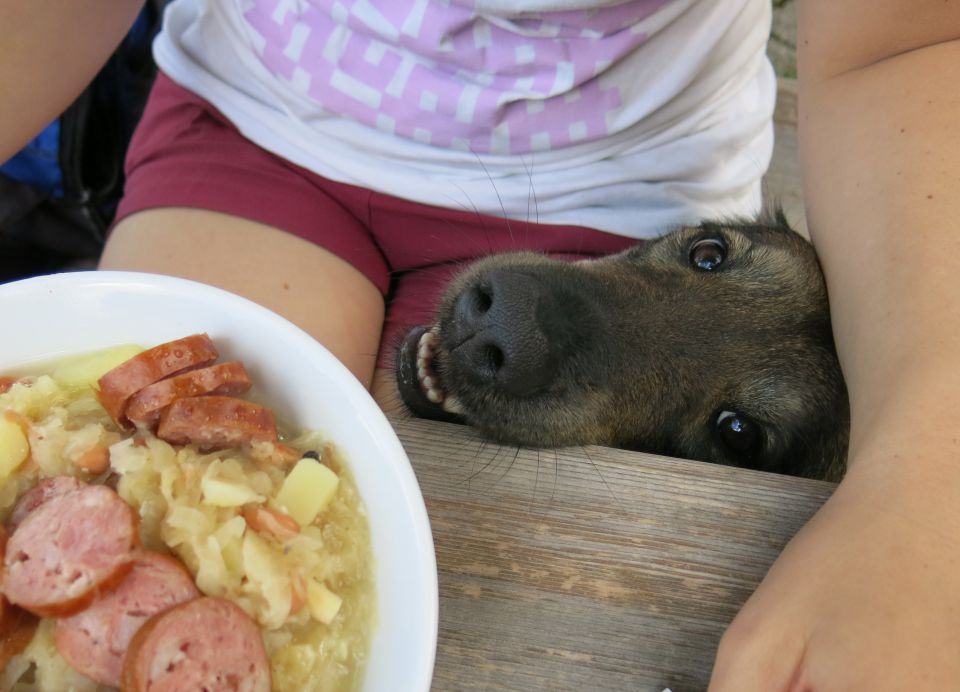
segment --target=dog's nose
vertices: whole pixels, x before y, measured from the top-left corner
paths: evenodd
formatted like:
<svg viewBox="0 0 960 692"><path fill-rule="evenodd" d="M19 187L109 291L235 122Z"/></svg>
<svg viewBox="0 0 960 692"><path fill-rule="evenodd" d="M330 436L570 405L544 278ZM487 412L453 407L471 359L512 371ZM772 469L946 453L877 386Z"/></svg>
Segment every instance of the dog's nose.
<svg viewBox="0 0 960 692"><path fill-rule="evenodd" d="M450 341L455 344L450 353L453 365L465 375L480 383L495 386L505 394L519 397L532 395L550 383L556 368L557 350L550 337L549 326L555 318L557 298L538 278L527 274L506 270L494 270L483 275L464 290L456 300Z"/></svg>

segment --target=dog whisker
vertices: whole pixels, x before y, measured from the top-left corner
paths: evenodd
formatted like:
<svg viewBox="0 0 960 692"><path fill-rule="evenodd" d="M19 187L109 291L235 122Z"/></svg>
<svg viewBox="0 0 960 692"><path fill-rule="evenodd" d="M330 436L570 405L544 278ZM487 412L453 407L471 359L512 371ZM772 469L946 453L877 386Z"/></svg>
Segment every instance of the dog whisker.
<svg viewBox="0 0 960 692"><path fill-rule="evenodd" d="M554 481L548 508L552 508L554 501L555 501L557 488L559 477L559 468L560 464L559 459L559 455L556 449L553 450L554 460Z"/></svg>
<svg viewBox="0 0 960 692"><path fill-rule="evenodd" d="M478 469L476 467L480 460L482 453L487 446L485 440L481 437L480 443L471 465L471 473L466 476L461 482L465 482L469 488L472 481L480 476L496 459L499 454L499 448L495 446L493 456L488 460Z"/></svg>
<svg viewBox="0 0 960 692"><path fill-rule="evenodd" d="M553 508L556 495L558 478L558 457L556 449L542 449L536 448L536 472L533 495L534 502L542 507L541 514L545 516L549 514ZM549 464L548 457L543 453L552 452L554 473L552 483L546 482L544 489L546 497L542 500L538 497L539 478L543 464Z"/></svg>
<svg viewBox="0 0 960 692"><path fill-rule="evenodd" d="M538 449L534 451L536 451L536 464L535 477L533 491L533 499L535 503L537 499L537 491L539 482L540 468L541 459L540 456L540 450Z"/></svg>
<svg viewBox="0 0 960 692"><path fill-rule="evenodd" d="M522 448L518 446L515 448L514 455L506 465L503 471L496 479L490 487L494 489L507 477L517 461Z"/></svg>
<svg viewBox="0 0 960 692"><path fill-rule="evenodd" d="M502 217L506 223L507 228L510 235L512 245L516 248L516 240L513 234L512 227L510 223L510 219L506 211L500 192L481 157L475 154L478 163L490 182L501 208L502 213Z"/></svg>
<svg viewBox="0 0 960 692"><path fill-rule="evenodd" d="M591 457L586 447L581 447L581 450L595 470L606 488L611 497L623 513L626 514L626 509L603 475L599 467Z"/></svg>
<svg viewBox="0 0 960 692"><path fill-rule="evenodd" d="M531 198L533 203L533 209L535 217L534 222L539 224L539 209L533 179L532 166L528 166L525 157L521 157L521 161L523 165L529 181L528 194L527 221L530 222L530 204Z"/></svg>
<svg viewBox="0 0 960 692"><path fill-rule="evenodd" d="M485 221L486 215L482 214L476 206L473 201L462 188L454 183L455 186L460 190L464 197L471 205L468 207L458 200L454 200L448 197L455 204L465 212L472 212L477 216L484 231L484 237L487 242L486 252L493 252L493 248L490 239L489 231L486 226ZM459 232L461 229L456 228L455 224L448 220L444 221Z"/></svg>

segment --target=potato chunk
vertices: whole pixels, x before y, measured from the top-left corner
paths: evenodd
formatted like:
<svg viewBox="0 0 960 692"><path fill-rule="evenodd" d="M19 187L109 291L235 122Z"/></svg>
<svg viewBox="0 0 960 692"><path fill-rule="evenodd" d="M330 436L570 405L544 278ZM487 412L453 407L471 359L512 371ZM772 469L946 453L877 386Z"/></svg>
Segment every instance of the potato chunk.
<svg viewBox="0 0 960 692"><path fill-rule="evenodd" d="M52 378L62 386L69 389L79 389L83 387L93 386L104 374L143 351L143 347L132 344L126 344L107 348L93 352L66 358L58 362L51 373Z"/></svg>
<svg viewBox="0 0 960 692"><path fill-rule="evenodd" d="M302 526L310 525L322 510L326 508L334 496L339 485L339 477L325 465L311 458L303 458L294 467L287 476L276 497L277 503Z"/></svg>
<svg viewBox="0 0 960 692"><path fill-rule="evenodd" d="M29 457L30 449L29 442L25 433L20 424L8 417L0 415L0 482L4 481Z"/></svg>
<svg viewBox="0 0 960 692"><path fill-rule="evenodd" d="M259 503L265 499L246 484L224 480L205 475L201 480L201 488L203 496L203 502L209 505L220 507L238 507L250 503Z"/></svg>
<svg viewBox="0 0 960 692"><path fill-rule="evenodd" d="M328 589L326 585L313 579L309 579L307 583L307 600L309 611L312 617L326 624L330 624L338 613L342 603L342 598Z"/></svg>

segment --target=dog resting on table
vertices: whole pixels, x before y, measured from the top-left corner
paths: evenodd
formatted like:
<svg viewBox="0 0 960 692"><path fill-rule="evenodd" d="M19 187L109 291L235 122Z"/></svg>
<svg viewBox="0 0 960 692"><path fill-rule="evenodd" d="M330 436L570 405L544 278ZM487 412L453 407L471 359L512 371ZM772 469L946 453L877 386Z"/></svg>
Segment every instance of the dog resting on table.
<svg viewBox="0 0 960 692"><path fill-rule="evenodd" d="M397 381L403 401L417 416L467 422L495 442L542 447L596 444L837 481L844 471L849 422L847 395L833 343L825 284L814 250L778 213L773 219L749 223L710 223L684 228L621 253L596 260L566 262L527 252L494 255L470 265L449 285L439 305L434 325L417 327L406 336L397 353Z"/></svg>

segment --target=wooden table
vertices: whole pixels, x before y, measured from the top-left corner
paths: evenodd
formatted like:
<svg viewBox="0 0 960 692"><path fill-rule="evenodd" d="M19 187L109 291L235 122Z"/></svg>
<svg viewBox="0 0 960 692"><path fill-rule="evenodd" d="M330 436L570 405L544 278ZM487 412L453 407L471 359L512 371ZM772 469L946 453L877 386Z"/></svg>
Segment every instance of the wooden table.
<svg viewBox="0 0 960 692"><path fill-rule="evenodd" d="M439 569L440 599L439 642L433 688L439 690L474 689L515 690L619 690L687 692L706 688L720 635L788 540L832 492L832 484L596 447L544 451L500 447L481 440L471 429L451 424L396 419L392 421L417 473L431 520Z"/></svg>

